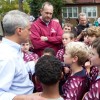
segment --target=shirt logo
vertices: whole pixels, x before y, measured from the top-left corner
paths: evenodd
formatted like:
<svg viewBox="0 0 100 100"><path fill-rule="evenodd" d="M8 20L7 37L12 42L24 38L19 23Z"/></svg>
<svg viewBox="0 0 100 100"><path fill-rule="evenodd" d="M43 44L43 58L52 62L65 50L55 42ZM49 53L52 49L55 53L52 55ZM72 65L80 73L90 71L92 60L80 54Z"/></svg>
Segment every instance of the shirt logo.
<svg viewBox="0 0 100 100"><path fill-rule="evenodd" d="M53 28L51 28L51 33L56 33L56 30Z"/></svg>

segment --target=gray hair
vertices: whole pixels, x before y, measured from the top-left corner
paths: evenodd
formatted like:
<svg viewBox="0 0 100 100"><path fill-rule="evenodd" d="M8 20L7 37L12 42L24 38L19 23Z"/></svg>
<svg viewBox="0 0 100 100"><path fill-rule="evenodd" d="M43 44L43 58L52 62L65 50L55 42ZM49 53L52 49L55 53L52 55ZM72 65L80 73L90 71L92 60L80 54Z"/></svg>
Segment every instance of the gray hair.
<svg viewBox="0 0 100 100"><path fill-rule="evenodd" d="M83 16L87 18L86 14L82 12L82 13L79 14L78 18L79 20L81 16Z"/></svg>
<svg viewBox="0 0 100 100"><path fill-rule="evenodd" d="M11 36L11 35L15 34L16 27L17 29L19 27L24 28L28 25L29 21L29 16L25 13L18 10L11 10L13 11L9 11L4 17L2 23L3 23L3 27L5 35Z"/></svg>

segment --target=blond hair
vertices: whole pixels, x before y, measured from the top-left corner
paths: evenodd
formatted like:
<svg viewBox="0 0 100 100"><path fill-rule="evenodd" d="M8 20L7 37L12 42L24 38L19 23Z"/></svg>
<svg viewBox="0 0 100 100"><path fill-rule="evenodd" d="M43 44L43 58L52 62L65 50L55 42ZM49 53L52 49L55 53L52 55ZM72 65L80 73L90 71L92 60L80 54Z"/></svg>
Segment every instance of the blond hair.
<svg viewBox="0 0 100 100"><path fill-rule="evenodd" d="M89 49L87 45L84 44L86 43L78 42L71 42L67 44L65 48L66 52L67 50L69 54L70 52L71 57L73 57L77 56L78 58L78 62L77 60L78 65L84 65L87 59L88 59L89 53Z"/></svg>
<svg viewBox="0 0 100 100"><path fill-rule="evenodd" d="M75 38L75 37L74 33L70 32L64 32L63 35L65 34L69 34L69 36L71 40Z"/></svg>
<svg viewBox="0 0 100 100"><path fill-rule="evenodd" d="M87 35L89 36L93 36L100 37L100 27L92 26L91 27L87 29Z"/></svg>

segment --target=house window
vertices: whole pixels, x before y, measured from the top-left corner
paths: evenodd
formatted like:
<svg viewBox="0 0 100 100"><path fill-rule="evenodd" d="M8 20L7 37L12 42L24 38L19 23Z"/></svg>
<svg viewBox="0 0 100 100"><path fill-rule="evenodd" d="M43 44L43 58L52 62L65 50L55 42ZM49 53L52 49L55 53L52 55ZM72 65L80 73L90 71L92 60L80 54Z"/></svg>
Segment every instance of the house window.
<svg viewBox="0 0 100 100"><path fill-rule="evenodd" d="M82 7L82 12L86 13L87 17L90 18L96 18L97 16L97 7L95 6L89 7L91 6L87 7Z"/></svg>
<svg viewBox="0 0 100 100"><path fill-rule="evenodd" d="M78 7L63 7L62 10L62 16L65 18L77 18L78 16Z"/></svg>

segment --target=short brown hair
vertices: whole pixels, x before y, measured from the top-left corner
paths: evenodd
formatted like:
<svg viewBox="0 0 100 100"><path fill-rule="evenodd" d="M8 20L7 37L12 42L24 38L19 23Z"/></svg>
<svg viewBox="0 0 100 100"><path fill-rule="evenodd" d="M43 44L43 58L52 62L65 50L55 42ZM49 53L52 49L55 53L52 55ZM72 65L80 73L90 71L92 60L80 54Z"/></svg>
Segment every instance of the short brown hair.
<svg viewBox="0 0 100 100"><path fill-rule="evenodd" d="M64 28L66 26L71 27L72 30L73 26L71 23L65 23L63 27Z"/></svg>
<svg viewBox="0 0 100 100"><path fill-rule="evenodd" d="M100 27L92 26L89 28L87 28L87 32L88 36L93 36L100 37Z"/></svg>

